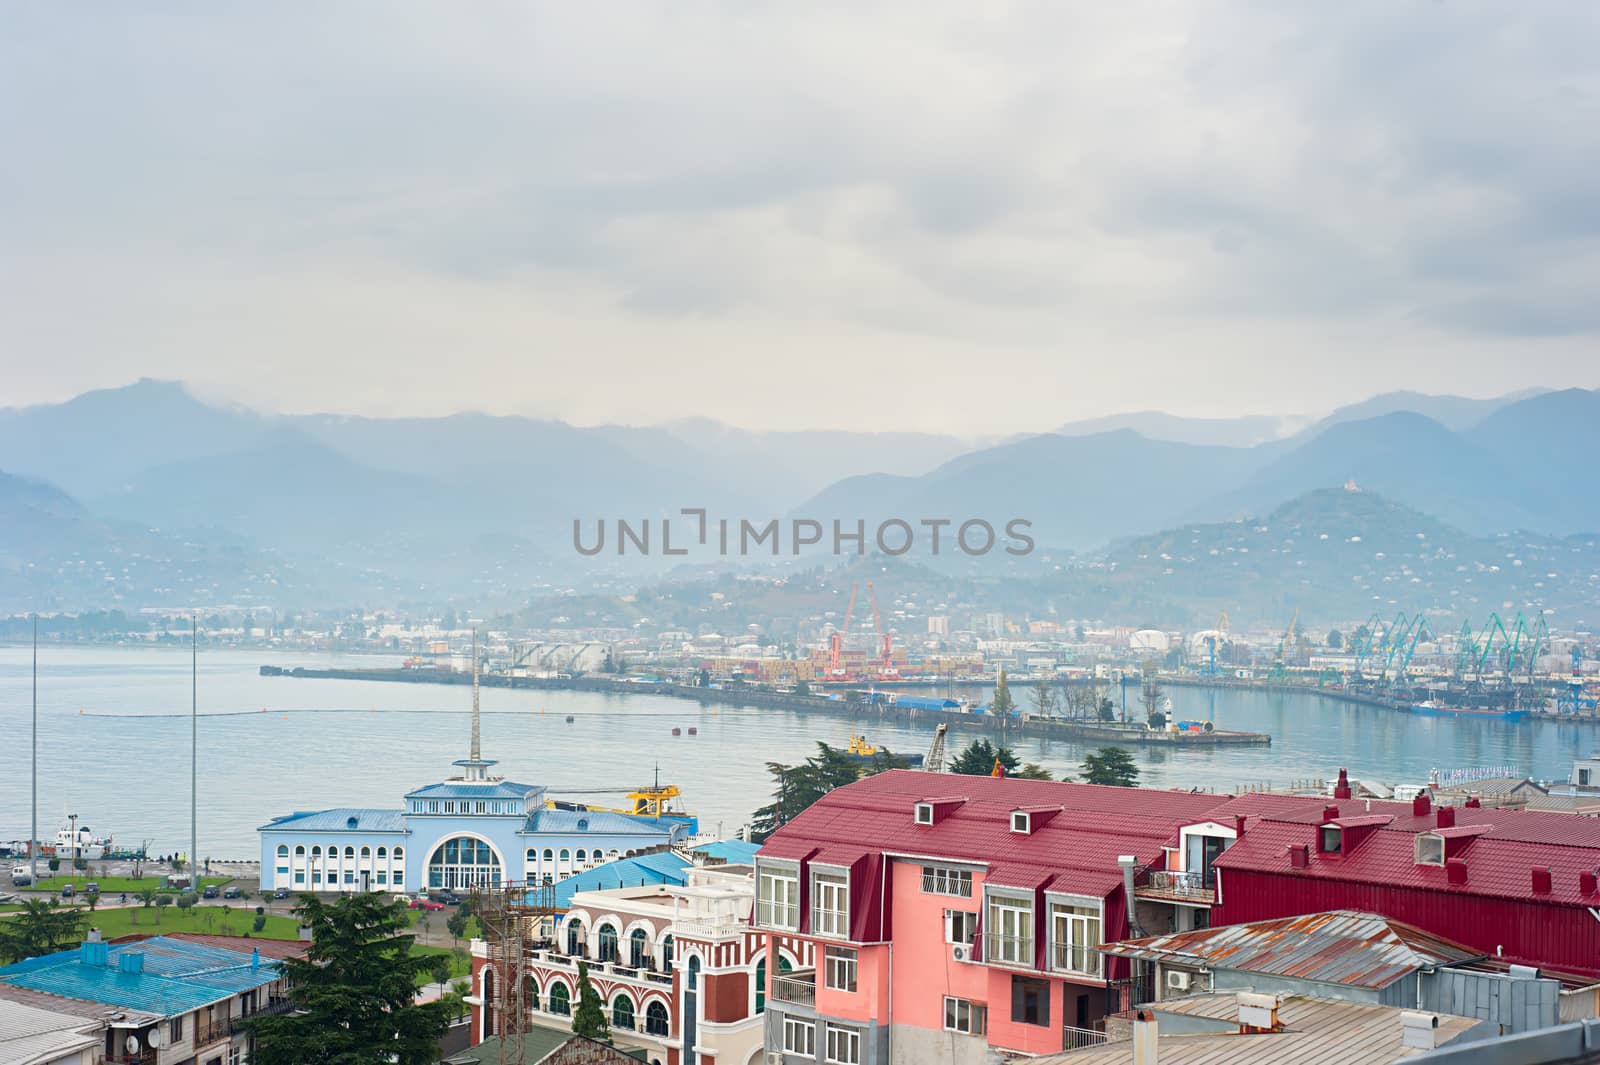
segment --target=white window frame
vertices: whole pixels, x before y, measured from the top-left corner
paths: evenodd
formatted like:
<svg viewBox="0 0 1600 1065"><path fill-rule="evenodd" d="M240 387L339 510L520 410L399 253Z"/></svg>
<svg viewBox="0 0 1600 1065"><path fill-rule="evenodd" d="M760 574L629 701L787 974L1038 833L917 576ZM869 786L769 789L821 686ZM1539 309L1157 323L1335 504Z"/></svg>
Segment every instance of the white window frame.
<svg viewBox="0 0 1600 1065"><path fill-rule="evenodd" d="M932 825L934 821L934 812L932 804L928 803L917 803L914 807L914 823L918 825Z"/></svg>
<svg viewBox="0 0 1600 1065"><path fill-rule="evenodd" d="M952 996L944 996L943 1021L943 1031L969 1035L986 1035L986 1006Z"/></svg>
<svg viewBox="0 0 1600 1065"><path fill-rule="evenodd" d="M972 911L946 909L944 913L944 935L946 944L971 945L976 942L979 914ZM959 923L963 925L966 938L957 937L955 926Z"/></svg>
<svg viewBox="0 0 1600 1065"><path fill-rule="evenodd" d="M858 958L855 949L828 946L824 950L824 986L828 989L854 994L858 985Z"/></svg>
<svg viewBox="0 0 1600 1065"><path fill-rule="evenodd" d="M849 877L846 871L835 872L814 868L812 873L811 908L811 931L814 935L847 938L850 930L849 889Z"/></svg>
<svg viewBox="0 0 1600 1065"><path fill-rule="evenodd" d="M759 863L758 871L757 925L761 927L794 931L799 928L799 873L797 869Z"/></svg>
<svg viewBox="0 0 1600 1065"><path fill-rule="evenodd" d="M991 894L986 900L986 908L990 918L986 925L983 961L993 963L1031 968L1034 964L1034 947L1037 930L1032 900ZM1011 930L1006 928L1006 915L1014 917Z"/></svg>
<svg viewBox="0 0 1600 1065"><path fill-rule="evenodd" d="M815 1060L816 1025L814 1020L809 1018L798 1018L786 1016L783 1019L783 1052Z"/></svg>
<svg viewBox="0 0 1600 1065"><path fill-rule="evenodd" d="M1011 811L1010 818L1010 831L1019 834L1031 834L1031 816L1027 811Z"/></svg>
<svg viewBox="0 0 1600 1065"><path fill-rule="evenodd" d="M825 1061L833 1065L861 1065L861 1030L858 1028L828 1023L825 1029Z"/></svg>
<svg viewBox="0 0 1600 1065"><path fill-rule="evenodd" d="M1051 947L1050 966L1051 970L1095 977L1100 977L1103 963L1101 955L1096 949L1103 934L1103 912L1100 906L1064 901L1055 901L1050 906L1050 925ZM1080 954L1089 961L1087 968L1079 968L1073 962L1074 954ZM1067 932L1066 942L1062 941L1058 930L1064 922ZM1062 947L1068 948L1064 960Z"/></svg>
<svg viewBox="0 0 1600 1065"><path fill-rule="evenodd" d="M1416 837L1415 850L1415 864L1424 864L1442 867L1445 863L1445 857L1446 845L1443 837L1432 833L1421 833ZM1437 859L1430 855L1424 856L1424 843L1432 847L1436 847Z"/></svg>
<svg viewBox="0 0 1600 1065"><path fill-rule="evenodd" d="M971 898L973 891L972 871L945 866L923 865L922 870L922 893L964 898Z"/></svg>

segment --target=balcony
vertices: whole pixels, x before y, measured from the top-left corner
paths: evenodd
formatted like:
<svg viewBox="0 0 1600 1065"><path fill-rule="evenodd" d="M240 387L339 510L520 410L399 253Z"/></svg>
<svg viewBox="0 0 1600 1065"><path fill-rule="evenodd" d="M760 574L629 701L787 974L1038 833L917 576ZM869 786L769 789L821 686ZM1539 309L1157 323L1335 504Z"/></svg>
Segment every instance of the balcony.
<svg viewBox="0 0 1600 1065"><path fill-rule="evenodd" d="M196 1049L218 1042L230 1039L235 1031L234 1018L228 1017L219 1017L207 1023L197 1023L195 1027L195 1044Z"/></svg>
<svg viewBox="0 0 1600 1065"><path fill-rule="evenodd" d="M739 936L749 928L748 923L737 917L710 917L702 919L681 919L675 922L674 930L679 936L703 939L718 939Z"/></svg>
<svg viewBox="0 0 1600 1065"><path fill-rule="evenodd" d="M230 1018L231 1031L236 1034L247 1030L249 1022L262 1017L279 1015L290 1012L295 1008L293 1001L286 997L272 997L265 1006L250 1013Z"/></svg>
<svg viewBox="0 0 1600 1065"><path fill-rule="evenodd" d="M1136 895L1141 898L1210 904L1215 901L1214 887L1205 883L1203 874L1196 872L1176 872L1151 870L1145 883L1136 887Z"/></svg>
<svg viewBox="0 0 1600 1065"><path fill-rule="evenodd" d="M796 970L785 975L775 976L770 997L775 1000L811 1007L815 1007L816 987L816 970Z"/></svg>
<svg viewBox="0 0 1600 1065"><path fill-rule="evenodd" d="M157 1065L159 1051L144 1046L141 1038L141 1050L131 1053L127 1051L125 1045L118 1045L111 1054L106 1055L103 1060L108 1065ZM117 1029L115 1033L117 1044L125 1044L125 1029Z"/></svg>
<svg viewBox="0 0 1600 1065"><path fill-rule="evenodd" d="M1058 943L1053 945L1051 958L1053 970L1099 979L1101 972L1101 955L1095 947L1068 943Z"/></svg>
<svg viewBox="0 0 1600 1065"><path fill-rule="evenodd" d="M1018 966L1032 968L1034 964L1034 940L1032 936L1014 936L991 933L984 936L984 950L983 961L988 963Z"/></svg>

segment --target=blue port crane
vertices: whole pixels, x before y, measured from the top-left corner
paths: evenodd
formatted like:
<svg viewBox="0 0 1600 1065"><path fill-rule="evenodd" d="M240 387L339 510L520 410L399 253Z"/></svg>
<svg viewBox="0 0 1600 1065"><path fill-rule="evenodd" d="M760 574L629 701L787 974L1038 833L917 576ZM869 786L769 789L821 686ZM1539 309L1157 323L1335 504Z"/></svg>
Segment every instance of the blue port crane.
<svg viewBox="0 0 1600 1065"><path fill-rule="evenodd" d="M1374 647L1382 629L1382 618L1374 611L1360 631L1356 642L1354 675L1359 680L1362 676L1363 668Z"/></svg>
<svg viewBox="0 0 1600 1065"><path fill-rule="evenodd" d="M1400 643L1405 643L1405 650L1398 655L1398 667L1392 681L1393 686L1400 687L1405 683L1406 675L1418 644L1429 631L1427 624L1420 612L1413 620L1410 631L1410 638L1408 642L1404 640L1404 633L1396 645L1397 652ZM1384 674L1388 674L1388 664L1386 663Z"/></svg>

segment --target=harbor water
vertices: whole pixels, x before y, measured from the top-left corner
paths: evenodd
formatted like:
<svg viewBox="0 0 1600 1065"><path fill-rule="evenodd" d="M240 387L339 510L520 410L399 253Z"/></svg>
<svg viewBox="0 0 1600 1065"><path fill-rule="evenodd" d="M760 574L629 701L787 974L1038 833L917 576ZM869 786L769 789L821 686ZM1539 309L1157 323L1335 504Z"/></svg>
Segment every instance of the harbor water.
<svg viewBox="0 0 1600 1065"><path fill-rule="evenodd" d="M257 855L255 828L277 815L332 806L397 808L405 791L452 775L451 762L468 754L470 690L463 686L261 677L261 664L325 668L397 666L399 657L202 650L199 660L199 831L201 858L238 859ZM483 754L498 761L497 774L604 806L654 777L679 785L705 831L733 834L771 794L767 762L794 763L815 752L816 741L846 745L853 724L847 717L710 705L648 693L609 694L484 688ZM1145 785L1224 790L1332 776L1342 764L1357 778L1421 784L1430 770L1506 766L1536 778L1565 780L1572 760L1600 746L1600 729L1593 724L1419 717L1297 693L1171 688L1175 716L1271 734L1271 747L1131 748ZM188 648L44 647L39 650L39 828L50 839L69 813L122 846L149 840L154 853L187 850L190 813L190 660ZM0 646L0 841L27 838L30 806L30 648ZM882 721L867 711L854 722L872 742L895 751L923 753L932 737L933 723ZM1006 736L1021 757L1059 774L1075 774L1087 746L1058 739ZM952 750L978 737L998 738L992 721L977 717L950 728ZM1026 706L1027 685L1017 684L1013 695Z"/></svg>

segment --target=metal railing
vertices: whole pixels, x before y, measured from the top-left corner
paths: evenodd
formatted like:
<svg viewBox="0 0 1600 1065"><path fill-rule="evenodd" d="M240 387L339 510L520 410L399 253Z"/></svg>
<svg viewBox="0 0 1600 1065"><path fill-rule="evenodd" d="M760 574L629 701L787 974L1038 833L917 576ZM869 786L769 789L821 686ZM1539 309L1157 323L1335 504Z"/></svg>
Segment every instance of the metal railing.
<svg viewBox="0 0 1600 1065"><path fill-rule="evenodd" d="M1148 874L1148 879L1144 887L1150 891L1210 900L1214 898L1214 889L1206 884L1202 873L1194 872L1180 872L1152 870Z"/></svg>
<svg viewBox="0 0 1600 1065"><path fill-rule="evenodd" d="M771 900L757 900L757 922L761 927L792 930L798 928L799 918L799 903L780 904Z"/></svg>
<svg viewBox="0 0 1600 1065"><path fill-rule="evenodd" d="M809 1006L815 1006L816 988L816 977L815 970L809 971L797 971L781 976L774 976L771 998L780 1001Z"/></svg>
<svg viewBox="0 0 1600 1065"><path fill-rule="evenodd" d="M221 1017L204 1024L197 1024L195 1031L195 1044L196 1048L231 1038L234 1033L233 1017Z"/></svg>
<svg viewBox="0 0 1600 1065"><path fill-rule="evenodd" d="M823 935L844 936L848 934L848 913L844 910L819 907L813 907L811 931L815 934Z"/></svg>
<svg viewBox="0 0 1600 1065"><path fill-rule="evenodd" d="M1034 938L1030 936L1011 936L994 933L984 935L984 947L983 960L988 963L1032 966L1034 962Z"/></svg>
<svg viewBox="0 0 1600 1065"><path fill-rule="evenodd" d="M128 1052L124 1046L117 1046L112 1053L105 1056L104 1061L109 1065L156 1065L158 1058L158 1051L145 1047L136 1052ZM123 1038L119 1032L118 1039Z"/></svg>
<svg viewBox="0 0 1600 1065"><path fill-rule="evenodd" d="M1094 947L1067 943L1058 943L1053 945L1052 964L1054 970L1069 972L1098 977L1101 971L1101 955Z"/></svg>
<svg viewBox="0 0 1600 1065"><path fill-rule="evenodd" d="M1102 1028L1081 1028L1065 1024L1063 1028L1063 1051L1070 1051L1103 1045L1109 1041L1106 1033Z"/></svg>
<svg viewBox="0 0 1600 1065"><path fill-rule="evenodd" d="M707 939L725 938L742 934L749 926L739 918L731 917L720 917L700 920L679 920L675 925L675 930L679 935Z"/></svg>

